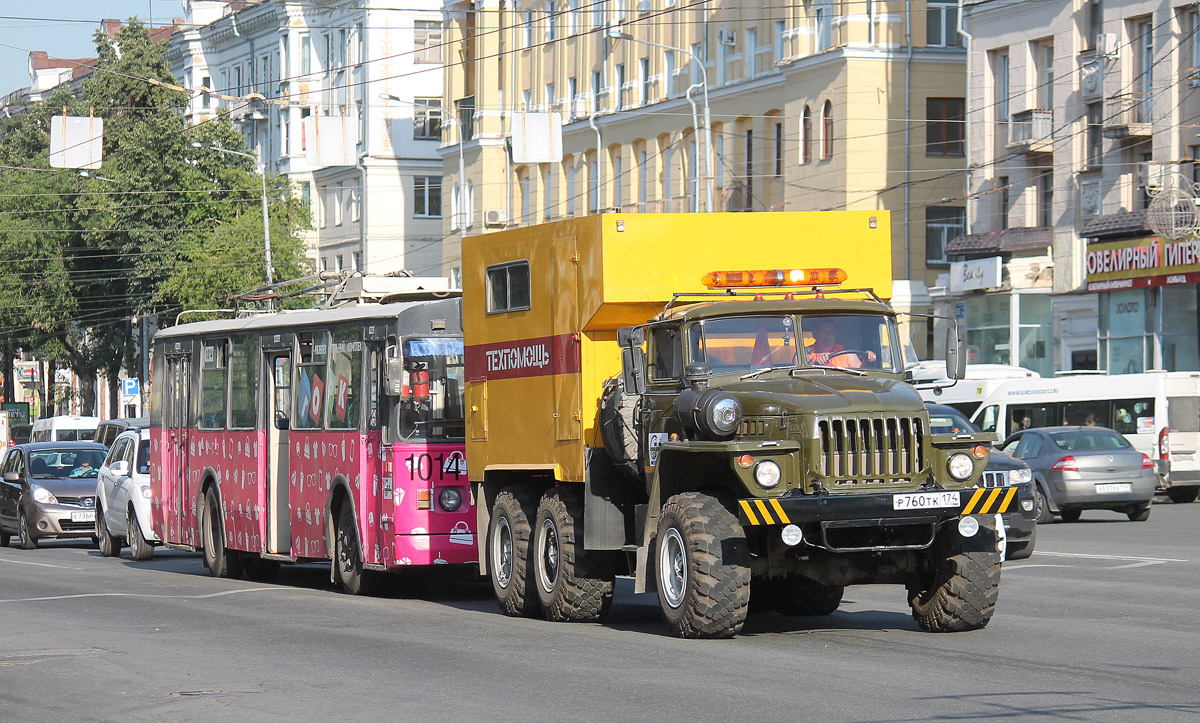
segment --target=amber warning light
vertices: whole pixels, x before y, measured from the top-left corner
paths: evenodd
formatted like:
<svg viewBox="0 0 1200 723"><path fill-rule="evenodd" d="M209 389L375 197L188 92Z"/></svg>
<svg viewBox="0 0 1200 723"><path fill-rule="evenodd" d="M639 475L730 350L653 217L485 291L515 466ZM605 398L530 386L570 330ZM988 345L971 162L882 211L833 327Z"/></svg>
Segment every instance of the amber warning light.
<svg viewBox="0 0 1200 723"><path fill-rule="evenodd" d="M837 268L818 268L816 269L782 269L762 270L716 271L705 274L702 279L702 283L709 288L798 286L817 285L837 285L846 281L847 275L844 270Z"/></svg>

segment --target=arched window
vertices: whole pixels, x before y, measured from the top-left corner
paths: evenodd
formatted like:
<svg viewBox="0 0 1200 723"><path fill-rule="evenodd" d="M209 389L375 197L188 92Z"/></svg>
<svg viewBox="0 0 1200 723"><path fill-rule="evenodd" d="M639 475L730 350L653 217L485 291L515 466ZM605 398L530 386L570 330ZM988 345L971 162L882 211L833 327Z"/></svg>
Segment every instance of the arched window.
<svg viewBox="0 0 1200 723"><path fill-rule="evenodd" d="M831 102L827 100L824 104L822 111L822 118L821 157L824 161L833 157L833 114Z"/></svg>
<svg viewBox="0 0 1200 723"><path fill-rule="evenodd" d="M810 107L806 105L803 110L802 114L800 131L801 137L801 149L800 164L806 164L812 161L812 120Z"/></svg>

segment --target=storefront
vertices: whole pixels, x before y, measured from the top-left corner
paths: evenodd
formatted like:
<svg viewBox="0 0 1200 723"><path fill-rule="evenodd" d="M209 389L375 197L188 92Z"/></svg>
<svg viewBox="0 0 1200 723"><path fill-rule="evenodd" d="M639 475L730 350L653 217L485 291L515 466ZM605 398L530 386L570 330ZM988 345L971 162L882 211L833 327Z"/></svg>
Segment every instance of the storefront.
<svg viewBox="0 0 1200 723"><path fill-rule="evenodd" d="M1134 373L1152 369L1175 371L1200 370L1200 320L1197 313L1200 297L1200 240L1175 241L1149 236L1139 238L1093 243L1088 246L1086 262L1087 290L1099 296L1099 366L1111 373Z"/></svg>

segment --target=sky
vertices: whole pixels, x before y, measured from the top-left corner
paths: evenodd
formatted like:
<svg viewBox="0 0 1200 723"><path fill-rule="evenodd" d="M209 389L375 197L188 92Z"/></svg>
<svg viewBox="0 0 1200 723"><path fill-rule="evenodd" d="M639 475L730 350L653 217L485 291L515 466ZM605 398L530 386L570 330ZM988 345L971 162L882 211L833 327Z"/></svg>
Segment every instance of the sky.
<svg viewBox="0 0 1200 723"><path fill-rule="evenodd" d="M0 96L31 84L27 70L29 51L46 50L51 57L68 58L94 57L96 51L91 37L102 19L115 18L123 20L136 16L145 23L150 18L157 25L183 15L182 0L47 0L40 2L0 0Z"/></svg>

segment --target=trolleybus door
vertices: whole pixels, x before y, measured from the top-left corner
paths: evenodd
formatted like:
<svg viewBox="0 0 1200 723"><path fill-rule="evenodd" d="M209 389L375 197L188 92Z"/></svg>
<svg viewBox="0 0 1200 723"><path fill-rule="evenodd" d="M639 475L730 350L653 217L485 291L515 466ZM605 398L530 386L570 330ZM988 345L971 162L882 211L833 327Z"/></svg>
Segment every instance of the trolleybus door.
<svg viewBox="0 0 1200 723"><path fill-rule="evenodd" d="M195 515L190 513L190 498L188 492L189 455L188 444L189 430L192 423L190 412L191 385L190 356L170 355L166 357L168 389L166 424L168 429L168 453L170 461L164 471L164 500L171 499L175 505L174 515L169 515L164 510L164 519L173 530L174 534L166 533L167 540L187 544L196 544L187 532L191 529L188 525Z"/></svg>
<svg viewBox="0 0 1200 723"><path fill-rule="evenodd" d="M291 410L292 360L290 351L267 351L264 356L266 367L264 377L271 380L271 384L264 386L269 398L266 403L269 414L266 485L267 491L267 552L275 554L288 554L291 550L290 536L289 433Z"/></svg>
<svg viewBox="0 0 1200 723"><path fill-rule="evenodd" d="M384 342L368 340L367 344L366 365L366 417L365 422L368 456L363 467L370 475L370 481L374 502L374 518L379 523L368 527L370 550L383 550L382 559L376 559L367 554L367 559L378 563L393 564L392 553L395 541L395 512L393 476L387 469L388 465L386 461L391 459L389 444L385 446L382 430L386 425L387 418L384 393ZM375 330L373 326L366 332L369 340Z"/></svg>

